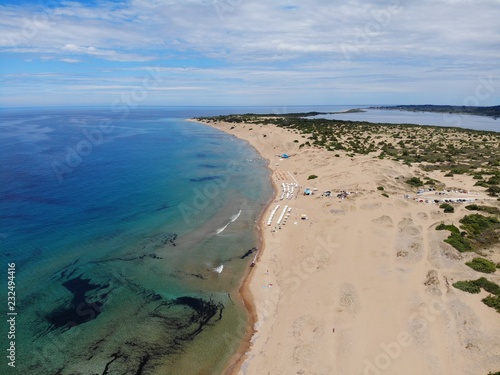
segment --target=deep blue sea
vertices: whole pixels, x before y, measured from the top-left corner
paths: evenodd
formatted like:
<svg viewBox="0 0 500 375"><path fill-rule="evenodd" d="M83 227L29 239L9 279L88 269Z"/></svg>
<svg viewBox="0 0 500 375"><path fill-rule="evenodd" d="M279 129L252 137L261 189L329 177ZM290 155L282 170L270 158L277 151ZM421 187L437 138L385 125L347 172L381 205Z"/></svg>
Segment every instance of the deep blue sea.
<svg viewBox="0 0 500 375"><path fill-rule="evenodd" d="M30 374L179 374L218 373L238 345L246 329L246 316L236 291L257 247L255 221L272 192L265 161L246 143L210 127L183 120L188 117L223 113L223 109L183 108L141 108L119 113L104 108L66 109L5 109L0 112L0 225L2 284L7 294L7 263L15 263L16 301L16 371ZM2 323L2 337L6 337L8 325ZM7 373L6 360L2 360L2 373ZM224 264L221 274L212 269ZM8 306L4 297L2 311Z"/></svg>
<svg viewBox="0 0 500 375"><path fill-rule="evenodd" d="M7 296L8 263L15 263L15 325L16 373L36 374L218 374L243 339L247 323L246 313L236 292L258 246L255 222L272 194L267 163L246 143L210 127L184 120L191 117L236 113L275 113L319 111L340 111L363 106L298 107L144 107L118 111L108 108L25 108L0 110L0 260L3 293ZM6 338L10 327L4 319L0 334ZM8 363L4 354L0 373L7 373ZM3 298L1 312L7 314L7 299ZM213 270L224 265L221 274Z"/></svg>

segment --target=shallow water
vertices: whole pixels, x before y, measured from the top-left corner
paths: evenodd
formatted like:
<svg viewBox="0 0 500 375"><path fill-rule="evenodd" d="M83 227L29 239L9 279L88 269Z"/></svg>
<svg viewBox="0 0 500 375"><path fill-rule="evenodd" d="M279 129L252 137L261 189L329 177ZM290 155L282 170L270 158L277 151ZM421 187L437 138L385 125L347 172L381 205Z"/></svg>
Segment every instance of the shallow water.
<svg viewBox="0 0 500 375"><path fill-rule="evenodd" d="M271 192L266 163L245 143L209 127L183 120L176 111L155 109L137 110L122 120L103 109L3 111L0 137L1 159L1 263L16 262L17 322L17 372L30 374L151 373L218 373L239 344L247 326L245 313L236 292L249 260L241 257L256 246L255 221ZM219 274L212 270L223 263L225 269Z"/></svg>

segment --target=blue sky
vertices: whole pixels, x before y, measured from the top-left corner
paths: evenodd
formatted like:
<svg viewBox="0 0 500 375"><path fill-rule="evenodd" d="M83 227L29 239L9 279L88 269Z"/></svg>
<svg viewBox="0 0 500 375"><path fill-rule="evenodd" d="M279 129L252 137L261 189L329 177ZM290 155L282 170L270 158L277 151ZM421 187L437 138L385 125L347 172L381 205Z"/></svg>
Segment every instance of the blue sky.
<svg viewBox="0 0 500 375"><path fill-rule="evenodd" d="M289 0L207 0L56 1L49 0L19 2L0 0L0 71L1 77L0 106L77 105L111 105L118 100L147 105L257 105L412 104L499 105L500 99L500 0L397 0L383 1Z"/></svg>

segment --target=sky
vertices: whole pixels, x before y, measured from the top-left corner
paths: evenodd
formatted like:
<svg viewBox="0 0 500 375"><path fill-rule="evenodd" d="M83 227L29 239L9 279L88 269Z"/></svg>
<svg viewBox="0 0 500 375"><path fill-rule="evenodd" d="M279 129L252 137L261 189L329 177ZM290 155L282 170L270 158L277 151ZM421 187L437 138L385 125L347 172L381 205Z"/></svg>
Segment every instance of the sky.
<svg viewBox="0 0 500 375"><path fill-rule="evenodd" d="M345 0L206 0L57 1L53 0L27 1L0 0L0 107L74 105L167 105L226 106L257 105L438 104L489 106L500 104L500 0Z"/></svg>

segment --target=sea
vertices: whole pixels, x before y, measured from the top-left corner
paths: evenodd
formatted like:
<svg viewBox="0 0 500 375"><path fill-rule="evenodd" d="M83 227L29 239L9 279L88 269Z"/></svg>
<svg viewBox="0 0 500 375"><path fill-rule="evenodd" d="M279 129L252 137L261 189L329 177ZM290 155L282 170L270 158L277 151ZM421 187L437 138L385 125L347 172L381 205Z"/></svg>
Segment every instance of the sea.
<svg viewBox="0 0 500 375"><path fill-rule="evenodd" d="M0 256L3 322L0 329L2 339L1 374L220 374L243 340L249 323L238 289L259 249L256 221L273 194L267 162L248 143L208 126L187 120L193 117L240 113L281 113L319 111L341 111L362 106L279 106L275 107L144 107L128 108L96 107L4 108L0 110Z"/></svg>

